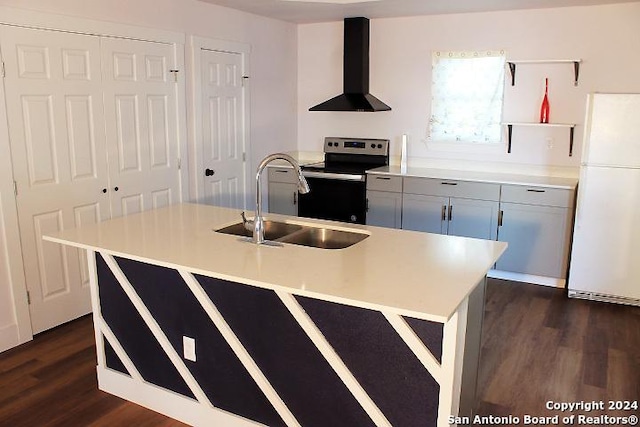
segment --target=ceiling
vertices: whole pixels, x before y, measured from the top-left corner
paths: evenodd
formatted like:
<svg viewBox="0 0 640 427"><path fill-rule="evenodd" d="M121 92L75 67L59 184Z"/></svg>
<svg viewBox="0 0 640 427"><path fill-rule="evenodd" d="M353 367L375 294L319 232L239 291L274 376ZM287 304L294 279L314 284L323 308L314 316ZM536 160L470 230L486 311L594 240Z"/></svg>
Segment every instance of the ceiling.
<svg viewBox="0 0 640 427"><path fill-rule="evenodd" d="M312 0L308 1L294 0L199 0L206 2L280 20L296 23L307 23L339 21L346 17L363 16L370 18L380 18L423 15L480 12L508 10L533 9L636 2L640 0L376 0L372 1L352 0Z"/></svg>

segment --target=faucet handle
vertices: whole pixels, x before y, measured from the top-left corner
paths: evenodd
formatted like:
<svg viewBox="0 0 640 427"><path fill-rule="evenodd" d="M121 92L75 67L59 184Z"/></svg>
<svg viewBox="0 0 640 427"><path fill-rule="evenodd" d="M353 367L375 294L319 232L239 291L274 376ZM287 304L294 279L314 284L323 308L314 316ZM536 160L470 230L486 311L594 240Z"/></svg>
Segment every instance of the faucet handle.
<svg viewBox="0 0 640 427"><path fill-rule="evenodd" d="M254 221L252 220L247 220L244 210L241 213L242 222L244 226L245 229L249 231L253 231L254 227Z"/></svg>

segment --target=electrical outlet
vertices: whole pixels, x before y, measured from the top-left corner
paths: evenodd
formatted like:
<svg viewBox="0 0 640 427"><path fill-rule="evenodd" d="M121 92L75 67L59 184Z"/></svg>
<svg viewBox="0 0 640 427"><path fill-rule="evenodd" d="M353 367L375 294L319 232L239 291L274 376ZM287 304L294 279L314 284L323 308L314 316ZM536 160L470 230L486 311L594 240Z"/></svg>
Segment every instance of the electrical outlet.
<svg viewBox="0 0 640 427"><path fill-rule="evenodd" d="M546 137L547 148L549 149L553 149L554 145L554 139L551 137Z"/></svg>
<svg viewBox="0 0 640 427"><path fill-rule="evenodd" d="M184 358L191 361L195 362L196 360L196 354L195 347L196 343L194 338L186 337L188 336L183 336L183 348Z"/></svg>

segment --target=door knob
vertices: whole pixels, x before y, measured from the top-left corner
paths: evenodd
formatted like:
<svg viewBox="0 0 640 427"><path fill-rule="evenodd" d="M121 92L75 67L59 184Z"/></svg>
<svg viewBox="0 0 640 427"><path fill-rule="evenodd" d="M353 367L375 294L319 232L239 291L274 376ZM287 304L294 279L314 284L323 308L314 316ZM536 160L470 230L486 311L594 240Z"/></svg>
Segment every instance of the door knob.
<svg viewBox="0 0 640 427"><path fill-rule="evenodd" d="M205 176L213 176L215 173L215 171L211 169L207 168L206 170L205 168Z"/></svg>

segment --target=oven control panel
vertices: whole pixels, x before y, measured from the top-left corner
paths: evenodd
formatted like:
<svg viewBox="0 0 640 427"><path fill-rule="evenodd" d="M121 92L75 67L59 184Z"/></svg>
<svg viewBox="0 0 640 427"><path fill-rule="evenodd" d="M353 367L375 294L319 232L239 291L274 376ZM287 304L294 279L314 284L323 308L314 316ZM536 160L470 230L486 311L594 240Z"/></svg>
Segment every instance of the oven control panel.
<svg viewBox="0 0 640 427"><path fill-rule="evenodd" d="M388 156L389 152L389 140L385 139L352 138L333 137L326 137L324 144L324 153L345 153L371 155L379 155Z"/></svg>

